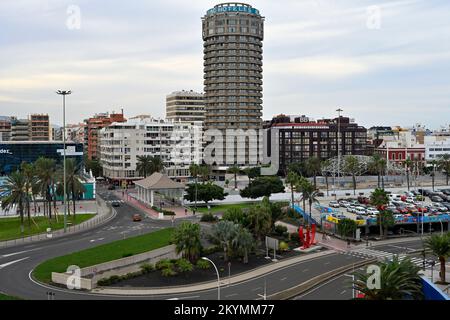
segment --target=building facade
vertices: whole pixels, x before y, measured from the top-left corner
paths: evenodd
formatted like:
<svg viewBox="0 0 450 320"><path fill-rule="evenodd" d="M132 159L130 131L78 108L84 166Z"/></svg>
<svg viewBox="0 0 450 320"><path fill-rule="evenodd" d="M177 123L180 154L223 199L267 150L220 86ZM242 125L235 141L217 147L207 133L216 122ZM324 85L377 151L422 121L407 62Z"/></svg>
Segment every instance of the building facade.
<svg viewBox="0 0 450 320"><path fill-rule="evenodd" d="M425 148L425 159L428 163L428 161L438 160L444 155L450 155L450 133L444 134L437 134L430 136L425 136L424 140Z"/></svg>
<svg viewBox="0 0 450 320"><path fill-rule="evenodd" d="M51 141L51 130L49 118L48 114L31 114L29 117L29 139L32 141Z"/></svg>
<svg viewBox="0 0 450 320"><path fill-rule="evenodd" d="M375 149L375 153L379 154L383 158L390 162L400 166L404 165L405 160L408 159L424 164L425 162L425 148L424 144L420 143L413 131L405 129L398 130L394 130L394 135L390 136L384 136L381 144Z"/></svg>
<svg viewBox="0 0 450 320"><path fill-rule="evenodd" d="M30 140L29 131L29 120L27 119L19 119L15 117L11 117L11 141L28 141Z"/></svg>
<svg viewBox="0 0 450 320"><path fill-rule="evenodd" d="M103 169L103 175L111 181L120 182L129 182L138 180L144 177L137 171L138 157L143 156L160 157L165 165L165 173L173 178L184 180L190 176L189 167L192 163L200 164L202 157L202 127L200 121L194 124L174 122L150 118L132 120L122 123L114 123L100 131L100 159Z"/></svg>
<svg viewBox="0 0 450 320"><path fill-rule="evenodd" d="M85 120L86 125L84 134L87 156L89 160L100 160L100 155L99 134L100 130L106 127L115 122L126 122L123 113L118 114L114 113L110 114L106 113L102 114L96 114L95 116Z"/></svg>
<svg viewBox="0 0 450 320"><path fill-rule="evenodd" d="M264 136L265 146L265 162L269 162L278 167L280 173L285 174L289 165L296 162L302 162L312 157L316 157L322 160L324 160L338 156L340 150L341 155L367 155L367 129L353 122L348 118L343 117L332 119L324 119L316 121L312 121L304 116L294 118L293 121L288 117L281 115L266 123Z"/></svg>
<svg viewBox="0 0 450 320"><path fill-rule="evenodd" d="M12 141L8 142L0 142L0 175L6 175L20 168L21 163L24 162L31 163L36 161L40 157L44 157L54 159L58 164L62 164L63 154L64 150L62 142L36 141L19 141L15 142ZM82 165L83 161L83 145L70 142L66 143L66 157L75 159L77 165Z"/></svg>
<svg viewBox="0 0 450 320"><path fill-rule="evenodd" d="M170 121L187 123L202 122L205 120L205 110L204 97L202 93L198 93L191 90L189 91L184 91L180 91L174 92L166 96L166 119Z"/></svg>
<svg viewBox="0 0 450 320"><path fill-rule="evenodd" d="M0 116L0 141L9 141L11 138L11 119L10 117Z"/></svg>
<svg viewBox="0 0 450 320"><path fill-rule="evenodd" d="M219 130L222 138L215 148L214 162L217 166L244 165L256 165L260 163L262 155L262 60L264 32L264 19L258 10L246 4L236 3L224 3L216 6L208 11L202 19L202 25L204 45L204 80L205 102L206 111L204 128L207 133L205 137L207 144L213 140L217 141L217 133L209 130ZM242 139L246 142L241 151L237 141ZM243 158L237 155L242 152L246 153ZM221 146L225 152L216 152ZM254 136L256 141L249 140Z"/></svg>

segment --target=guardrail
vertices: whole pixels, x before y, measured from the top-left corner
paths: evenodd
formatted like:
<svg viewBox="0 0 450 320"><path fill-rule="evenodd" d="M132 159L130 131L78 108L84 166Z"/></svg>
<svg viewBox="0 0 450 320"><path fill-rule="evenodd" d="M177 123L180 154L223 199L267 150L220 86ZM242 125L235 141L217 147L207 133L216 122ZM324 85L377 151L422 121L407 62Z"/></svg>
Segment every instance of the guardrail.
<svg viewBox="0 0 450 320"><path fill-rule="evenodd" d="M67 235L78 233L83 231L88 230L103 224L108 221L114 217L116 213L114 209L110 206L106 204L104 200L97 196L97 215L94 217L77 225L71 226L66 229L65 233L63 229L56 230L49 233L42 233L26 237L9 240L0 242L0 249L5 248L12 247L25 244L29 244L41 241L49 240L56 238L60 238Z"/></svg>
<svg viewBox="0 0 450 320"><path fill-rule="evenodd" d="M318 225L315 219L311 217L306 212L305 213L301 207L295 204L292 204L292 208L298 213L310 224L314 224Z"/></svg>

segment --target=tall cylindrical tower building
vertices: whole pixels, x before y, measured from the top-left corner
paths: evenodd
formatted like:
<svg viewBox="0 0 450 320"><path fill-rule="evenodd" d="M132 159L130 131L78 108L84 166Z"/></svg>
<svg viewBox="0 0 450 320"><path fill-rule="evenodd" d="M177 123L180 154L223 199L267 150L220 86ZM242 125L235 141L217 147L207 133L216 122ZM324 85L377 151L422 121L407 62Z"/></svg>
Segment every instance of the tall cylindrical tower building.
<svg viewBox="0 0 450 320"><path fill-rule="evenodd" d="M219 156L216 162L217 166L228 166L233 165L250 166L259 164L262 158L262 117L262 43L264 36L264 18L260 14L258 10L247 4L239 3L226 3L220 4L209 10L202 19L203 27L204 53L204 77L205 107L206 111L204 129L219 129L223 134L224 153ZM252 137L257 133L257 138Z"/></svg>

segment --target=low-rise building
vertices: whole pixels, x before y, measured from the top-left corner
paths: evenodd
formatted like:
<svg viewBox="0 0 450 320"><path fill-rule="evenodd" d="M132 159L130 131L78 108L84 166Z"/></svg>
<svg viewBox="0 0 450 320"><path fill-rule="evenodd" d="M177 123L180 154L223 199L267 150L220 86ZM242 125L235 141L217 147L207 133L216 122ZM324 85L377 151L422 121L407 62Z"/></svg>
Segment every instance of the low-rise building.
<svg viewBox="0 0 450 320"><path fill-rule="evenodd" d="M198 122L203 122L205 119L205 109L204 94L196 92L192 90L188 91L183 90L181 91L177 91L167 95L166 100L166 119L170 121L179 122L191 123Z"/></svg>
<svg viewBox="0 0 450 320"><path fill-rule="evenodd" d="M192 163L200 164L202 160L202 127L200 122L194 124L168 121L160 119L139 117L141 118L121 123L114 123L100 130L100 159L103 169L103 175L111 181L120 182L126 181L127 183L145 178L137 171L138 157L143 156L160 157L165 165L165 173L172 178L185 180L190 176L189 167Z"/></svg>
<svg viewBox="0 0 450 320"><path fill-rule="evenodd" d="M429 136L425 136L425 158L427 162L430 161L437 160L446 154L450 154L450 132L445 134L437 134Z"/></svg>

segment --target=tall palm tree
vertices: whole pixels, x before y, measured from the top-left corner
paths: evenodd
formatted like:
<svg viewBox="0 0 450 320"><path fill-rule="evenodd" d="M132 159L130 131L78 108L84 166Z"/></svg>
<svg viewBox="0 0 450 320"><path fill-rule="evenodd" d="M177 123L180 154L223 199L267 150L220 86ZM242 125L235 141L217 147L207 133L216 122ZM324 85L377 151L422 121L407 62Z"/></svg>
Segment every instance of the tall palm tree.
<svg viewBox="0 0 450 320"><path fill-rule="evenodd" d="M322 174L325 178L327 194L328 197L329 195L329 185L328 176L327 172L324 172L324 169L329 167L330 163L330 161L331 160L327 159L323 161L322 160L321 166Z"/></svg>
<svg viewBox="0 0 450 320"><path fill-rule="evenodd" d="M235 238L232 241L232 245L237 249L243 253L243 263L246 264L248 263L248 255L254 246L254 239L251 233L246 229L241 226L239 226L236 232Z"/></svg>
<svg viewBox="0 0 450 320"><path fill-rule="evenodd" d="M240 173L241 169L237 166L236 165L231 167L228 170L229 173L234 174L234 181L235 189L237 189L237 175Z"/></svg>
<svg viewBox="0 0 450 320"><path fill-rule="evenodd" d="M294 203L294 196L295 186L298 184L299 178L298 174L293 171L290 171L289 169L286 179L286 183L290 186L291 192L291 201L293 205Z"/></svg>
<svg viewBox="0 0 450 320"><path fill-rule="evenodd" d="M224 261L228 261L231 254L232 246L232 242L236 235L239 225L233 222L223 220L213 226L212 229L211 236L213 240L221 245L224 251Z"/></svg>
<svg viewBox="0 0 450 320"><path fill-rule="evenodd" d="M250 227L254 235L257 237L258 241L262 241L263 237L270 233L272 226L271 214L270 209L266 206L260 205L256 205L249 208L248 215L250 223Z"/></svg>
<svg viewBox="0 0 450 320"><path fill-rule="evenodd" d="M182 253L183 257L193 262L197 260L202 249L200 231L200 225L187 221L180 224L174 232L172 236L172 240L176 247L176 253Z"/></svg>
<svg viewBox="0 0 450 320"><path fill-rule="evenodd" d="M300 201L303 201L303 211L306 212L306 203L307 197L303 196L305 195L305 190L307 190L311 184L307 179L302 176L299 176L299 179L295 187L295 189L296 191L301 193L301 197Z"/></svg>
<svg viewBox="0 0 450 320"><path fill-rule="evenodd" d="M78 169L76 163L73 159L66 159L66 197L72 201L73 208L74 222L76 218L76 203L77 199L81 197L84 192L86 191L84 186L80 180L79 170ZM57 189L57 195L63 196L64 189L62 178L59 183ZM59 175L61 176L64 174L62 173ZM70 209L69 214L70 216Z"/></svg>
<svg viewBox="0 0 450 320"><path fill-rule="evenodd" d="M301 187L301 191L302 193L301 198L303 202L307 201L309 205L309 215L311 219L312 217L312 204L315 203L319 203L318 196L318 191L310 182L306 180Z"/></svg>
<svg viewBox="0 0 450 320"><path fill-rule="evenodd" d="M23 235L24 229L24 209L29 200L29 193L27 189L27 179L23 172L18 171L12 173L6 179L4 183L0 188L0 194L5 194L1 199L1 206L3 210L10 210L16 207L20 217L21 225L21 232Z"/></svg>
<svg viewBox="0 0 450 320"><path fill-rule="evenodd" d="M435 191L435 171L438 164L439 163L435 160L433 160L429 162L432 167L432 171L431 171L430 175L432 179L432 190Z"/></svg>
<svg viewBox="0 0 450 320"><path fill-rule="evenodd" d="M380 233L380 237L383 237L383 225L382 216L381 212L385 210L385 206L389 203L389 198L385 190L380 188L376 188L372 193L370 199L372 205L376 206L380 213L378 216L379 222Z"/></svg>
<svg viewBox="0 0 450 320"><path fill-rule="evenodd" d="M136 170L139 172L137 173L145 178L146 178L151 169L151 165L152 157L150 156L139 156L137 157L137 161Z"/></svg>
<svg viewBox="0 0 450 320"><path fill-rule="evenodd" d="M400 261L396 255L392 261L385 261L379 264L380 270L380 286L377 288L368 285L372 282L370 277L373 275L363 272L357 272L355 281L353 283L353 288L364 294L364 299L369 300L395 300L412 299L416 300L423 299L422 286L422 281L419 274L420 268L417 266L408 258Z"/></svg>
<svg viewBox="0 0 450 320"><path fill-rule="evenodd" d="M31 226L31 198L34 198L33 191L33 189L36 190L37 178L36 180L35 171L33 164L32 164L24 162L21 165L21 171L25 177L26 180L25 185L25 189L29 195L33 195L32 197L28 196L27 195L26 207L28 223L29 227Z"/></svg>
<svg viewBox="0 0 450 320"><path fill-rule="evenodd" d="M439 272L441 282L444 283L446 282L446 259L450 254L450 233L448 232L443 235L433 235L425 240L425 248L431 250L434 255L437 256L440 262L440 274Z"/></svg>
<svg viewBox="0 0 450 320"><path fill-rule="evenodd" d="M201 165L199 169L199 175L201 178L203 183L208 182L210 177L212 169L211 168L209 165L203 164L205 165Z"/></svg>
<svg viewBox="0 0 450 320"><path fill-rule="evenodd" d="M445 154L441 156L438 161L438 170L442 171L445 175L446 177L446 185L449 185L450 171L450 154Z"/></svg>
<svg viewBox="0 0 450 320"><path fill-rule="evenodd" d="M344 164L344 171L348 173L352 176L354 195L356 195L356 176L360 171L360 163L358 159L354 156L349 156L345 157Z"/></svg>
<svg viewBox="0 0 450 320"><path fill-rule="evenodd" d="M409 157L405 160L404 165L406 170L407 186L408 192L410 189L410 172L414 166L414 161L412 161Z"/></svg>
<svg viewBox="0 0 450 320"><path fill-rule="evenodd" d="M370 170L375 172L377 173L378 181L378 185L377 183L378 188L384 188L384 174L386 170L387 163L385 159L380 156L379 154L374 154L376 155L373 155L369 165Z"/></svg>
<svg viewBox="0 0 450 320"><path fill-rule="evenodd" d="M46 201L48 212L48 216L50 220L52 217L52 212L51 210L52 202L54 203L54 207L56 207L55 187L56 181L56 164L55 160L46 158L40 157L35 163L36 172L38 179L39 188L43 197Z"/></svg>
<svg viewBox="0 0 450 320"><path fill-rule="evenodd" d="M313 176L314 182L314 187L316 190L317 186L317 175L320 174L321 170L321 162L319 158L317 157L310 157L306 162L306 169L309 175L312 176Z"/></svg>

